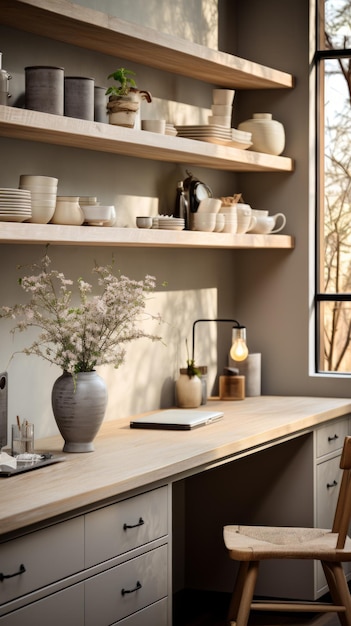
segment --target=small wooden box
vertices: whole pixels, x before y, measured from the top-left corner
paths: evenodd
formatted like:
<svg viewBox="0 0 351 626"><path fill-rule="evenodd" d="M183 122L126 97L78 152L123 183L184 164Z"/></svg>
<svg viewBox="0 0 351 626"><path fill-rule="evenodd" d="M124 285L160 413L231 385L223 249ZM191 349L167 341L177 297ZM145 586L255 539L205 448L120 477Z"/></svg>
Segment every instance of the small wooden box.
<svg viewBox="0 0 351 626"><path fill-rule="evenodd" d="M220 400L245 400L245 376L240 376L236 375L232 376L223 376L225 375L219 377L219 394Z"/></svg>

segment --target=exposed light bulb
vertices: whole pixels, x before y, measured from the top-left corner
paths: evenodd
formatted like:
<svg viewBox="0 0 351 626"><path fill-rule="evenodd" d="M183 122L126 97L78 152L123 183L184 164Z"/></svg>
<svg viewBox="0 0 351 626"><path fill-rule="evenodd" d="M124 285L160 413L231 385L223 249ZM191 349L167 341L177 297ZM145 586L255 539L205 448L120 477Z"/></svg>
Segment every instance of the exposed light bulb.
<svg viewBox="0 0 351 626"><path fill-rule="evenodd" d="M246 343L246 327L237 327L239 328L234 327L232 330L232 346L230 350L230 354L231 358L235 361L244 361L247 357L249 352Z"/></svg>
<svg viewBox="0 0 351 626"><path fill-rule="evenodd" d="M233 344L230 350L230 355L233 360L238 361L242 361L246 359L248 355L248 349L244 340L239 338Z"/></svg>

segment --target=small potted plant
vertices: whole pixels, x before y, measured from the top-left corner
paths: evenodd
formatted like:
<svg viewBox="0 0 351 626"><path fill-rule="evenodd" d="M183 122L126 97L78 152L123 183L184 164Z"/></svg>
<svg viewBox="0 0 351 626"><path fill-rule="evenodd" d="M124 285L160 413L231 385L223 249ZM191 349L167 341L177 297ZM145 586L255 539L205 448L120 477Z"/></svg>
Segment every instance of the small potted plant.
<svg viewBox="0 0 351 626"><path fill-rule="evenodd" d="M176 397L176 403L179 408L196 408L202 404L202 386L200 370L195 365L194 360L189 358L188 345L186 340L187 357L187 368L180 368L180 373L175 385Z"/></svg>
<svg viewBox="0 0 351 626"><path fill-rule="evenodd" d="M109 122L114 125L122 126L130 128L134 128L136 116L140 107L141 100L144 99L148 102L152 102L152 97L149 91L139 91L134 80L135 73L125 68L119 68L108 76L108 79L114 79L117 84L109 87L105 93L110 97L107 106L107 110L109 117Z"/></svg>

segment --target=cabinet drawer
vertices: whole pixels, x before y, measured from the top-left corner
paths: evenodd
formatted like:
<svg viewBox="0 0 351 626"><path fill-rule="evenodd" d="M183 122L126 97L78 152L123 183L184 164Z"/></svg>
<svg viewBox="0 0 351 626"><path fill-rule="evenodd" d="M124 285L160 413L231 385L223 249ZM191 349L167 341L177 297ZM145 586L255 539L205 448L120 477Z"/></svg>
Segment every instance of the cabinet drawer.
<svg viewBox="0 0 351 626"><path fill-rule="evenodd" d="M167 596L167 583L168 561L167 556L168 546L164 545L93 577L85 582L85 611L86 619L85 626L107 626L140 610ZM141 587L137 589L139 583Z"/></svg>
<svg viewBox="0 0 351 626"><path fill-rule="evenodd" d="M0 570L3 575L11 575L19 571L22 564L26 567L24 572L10 578L6 578L0 582L0 604L11 600L69 575L84 568L84 521L82 517L58 524L0 544Z"/></svg>
<svg viewBox="0 0 351 626"><path fill-rule="evenodd" d="M54 594L15 611L0 618L0 626L22 626L26 625L31 626L41 626L45 624L52 626L84 626L84 589L83 582L79 584Z"/></svg>
<svg viewBox="0 0 351 626"><path fill-rule="evenodd" d="M326 461L318 464L316 470L316 500L317 504L316 511L316 526L322 528L331 528L332 525L341 482L342 471L339 466L340 462L340 457L338 456Z"/></svg>
<svg viewBox="0 0 351 626"><path fill-rule="evenodd" d="M342 449L345 437L348 435L348 420L334 421L316 430L316 453L318 458L332 452Z"/></svg>
<svg viewBox="0 0 351 626"><path fill-rule="evenodd" d="M87 514L85 522L85 565L88 567L122 554L134 548L166 535L168 531L167 510L167 487L163 487L144 494L139 495L97 511Z"/></svg>
<svg viewBox="0 0 351 626"><path fill-rule="evenodd" d="M167 619L168 603L166 598L148 607L120 621L112 626L167 626Z"/></svg>

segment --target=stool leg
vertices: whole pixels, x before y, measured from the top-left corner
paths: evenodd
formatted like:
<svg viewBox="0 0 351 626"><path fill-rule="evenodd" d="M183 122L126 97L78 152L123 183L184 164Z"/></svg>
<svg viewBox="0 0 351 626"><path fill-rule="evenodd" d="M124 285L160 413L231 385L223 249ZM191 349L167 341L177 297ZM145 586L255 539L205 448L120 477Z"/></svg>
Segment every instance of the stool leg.
<svg viewBox="0 0 351 626"><path fill-rule="evenodd" d="M323 569L327 580L331 596L334 604L340 605L345 607L345 612L338 612L338 615L341 626L351 626L351 599L343 568L341 563L336 563L322 562Z"/></svg>
<svg viewBox="0 0 351 626"><path fill-rule="evenodd" d="M247 626L256 582L258 573L259 561L254 561L252 562L241 562L228 614L228 621L237 626Z"/></svg>

